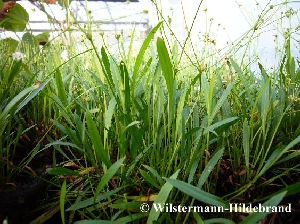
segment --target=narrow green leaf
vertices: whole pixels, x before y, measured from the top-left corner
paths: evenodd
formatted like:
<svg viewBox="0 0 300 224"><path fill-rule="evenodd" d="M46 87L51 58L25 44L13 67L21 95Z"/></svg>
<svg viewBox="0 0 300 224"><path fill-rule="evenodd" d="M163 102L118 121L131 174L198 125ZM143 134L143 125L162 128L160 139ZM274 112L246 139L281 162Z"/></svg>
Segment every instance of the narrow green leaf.
<svg viewBox="0 0 300 224"><path fill-rule="evenodd" d="M285 196L287 197L288 196L295 195L300 193L300 182L293 184L282 189L272 194L260 199L253 201L256 202L267 200L272 197L277 195L278 194L283 192L287 192Z"/></svg>
<svg viewBox="0 0 300 224"><path fill-rule="evenodd" d="M104 119L105 125L105 127L108 131L110 128L111 124L114 111L115 108L117 103L114 97L112 97L109 102L108 108L106 112L105 110L105 121Z"/></svg>
<svg viewBox="0 0 300 224"><path fill-rule="evenodd" d="M124 62L121 62L119 68L120 66L120 70L123 83L122 83L124 90L123 88L124 98L125 98L124 101L125 108L124 109L125 113L129 114L131 107L130 92L131 94L129 80L129 75L126 66Z"/></svg>
<svg viewBox="0 0 300 224"><path fill-rule="evenodd" d="M235 82L231 82L227 87L225 91L222 94L222 95L215 106L212 113L209 118L210 120L209 119L209 124L211 123L221 107L234 86Z"/></svg>
<svg viewBox="0 0 300 224"><path fill-rule="evenodd" d="M123 217L113 221L103 220L84 220L75 222L74 224L120 224L133 223L133 221L138 220L147 216L149 214L145 213L137 213L139 214L135 214Z"/></svg>
<svg viewBox="0 0 300 224"><path fill-rule="evenodd" d="M270 156L263 167L260 171L257 176L258 177L262 176L277 160L287 151L294 146L300 142L300 134L299 136L287 145L284 149L280 148L276 149Z"/></svg>
<svg viewBox="0 0 300 224"><path fill-rule="evenodd" d="M165 203L173 187L170 183L166 182L162 187L155 200L154 203L159 204L159 203L161 204ZM160 215L161 211L158 210L157 212L154 207L155 206L153 206L150 211L149 216L147 222L147 224L151 224L158 219L159 215ZM180 171L181 170L177 170L170 178L169 180L171 180L176 179Z"/></svg>
<svg viewBox="0 0 300 224"><path fill-rule="evenodd" d="M23 90L8 103L2 112L1 114L0 112L0 121L1 121L6 118L6 116L12 108L16 106L17 103L29 93L35 89L35 87L33 86L31 87L29 87Z"/></svg>
<svg viewBox="0 0 300 224"><path fill-rule="evenodd" d="M164 178L166 181L172 185L177 188L181 191L195 199L210 205L218 206L222 206L224 208L229 208L229 204L220 198L216 196L206 192L202 190L197 187L191 185L181 181L172 179Z"/></svg>
<svg viewBox="0 0 300 224"><path fill-rule="evenodd" d="M142 165L148 170L156 177L160 184L161 186L164 182L164 181L160 175L159 176L158 172L151 167L146 165Z"/></svg>
<svg viewBox="0 0 300 224"><path fill-rule="evenodd" d="M65 86L64 85L62 76L59 70L60 69L56 69L55 75L55 79L57 95L60 100L61 101L63 106L66 107L68 106L67 95L65 90Z"/></svg>
<svg viewBox="0 0 300 224"><path fill-rule="evenodd" d="M125 187L122 187L115 189L111 191L103 193L103 194L96 196L96 201L94 197L92 197L83 201L78 202L67 209L66 211L73 211L78 210L84 208L85 208L101 201L102 201L115 194L124 188Z"/></svg>
<svg viewBox="0 0 300 224"><path fill-rule="evenodd" d="M204 184L207 180L207 179L214 168L222 156L224 152L224 149L222 149L220 150L214 154L214 155L209 161L205 167L199 179L197 186L200 190Z"/></svg>
<svg viewBox="0 0 300 224"><path fill-rule="evenodd" d="M67 191L66 188L66 180L64 180L64 181L61 188L60 197L60 209L62 224L66 223L65 222L65 200Z"/></svg>
<svg viewBox="0 0 300 224"><path fill-rule="evenodd" d="M58 168L54 168L48 171L47 173L53 175L68 175L79 176L81 175L77 172L66 168L60 167L56 167Z"/></svg>
<svg viewBox="0 0 300 224"><path fill-rule="evenodd" d="M89 136L91 139L94 146L95 154L96 152L96 157L98 161L103 161L104 164L108 167L112 166L111 165L111 161L110 163L108 152L105 151L101 138L101 137L98 131L95 123L93 120L91 115L87 112L86 114L86 118L89 135Z"/></svg>
<svg viewBox="0 0 300 224"><path fill-rule="evenodd" d="M147 151L148 153L149 149L154 145L152 144L151 144L148 146L142 151L138 154L132 163L133 164L130 164L128 169L126 173L127 178L131 173L131 172L135 167L138 161L140 161L141 158L143 158Z"/></svg>
<svg viewBox="0 0 300 224"><path fill-rule="evenodd" d="M148 174L148 173L141 169L139 169L140 172L145 181L146 181L153 186L159 190L160 190L160 188L156 180L151 177L152 176Z"/></svg>
<svg viewBox="0 0 300 224"><path fill-rule="evenodd" d="M51 79L49 79L47 80L39 85L39 86L28 95L18 106L15 112L16 115L19 111L20 110L38 94L48 83Z"/></svg>
<svg viewBox="0 0 300 224"><path fill-rule="evenodd" d="M117 161L112 165L109 168L104 174L101 179L96 189L95 194L95 200L96 198L96 197L101 191L108 183L111 179L116 173L123 163L123 162L125 158L126 157L122 158Z"/></svg>
<svg viewBox="0 0 300 224"><path fill-rule="evenodd" d="M14 60L14 62L11 69L10 70L9 74L8 75L4 77L4 83L6 83L8 88L10 88L13 83L14 83L13 81L19 74L21 70L23 64L22 60L20 60L16 62Z"/></svg>
<svg viewBox="0 0 300 224"><path fill-rule="evenodd" d="M248 121L246 119L243 123L243 146L245 161L247 170L249 170L249 166L250 152L250 145L249 141L250 137Z"/></svg>
<svg viewBox="0 0 300 224"><path fill-rule="evenodd" d="M110 67L110 63L108 57L104 48L103 46L101 49L102 62L104 66L104 71L102 72L104 72L108 83L110 87L110 89L114 94L115 90L114 83L112 77L112 75Z"/></svg>
<svg viewBox="0 0 300 224"><path fill-rule="evenodd" d="M204 224L203 220L202 219L198 213L194 212L192 212L194 219L196 220L197 224Z"/></svg>
<svg viewBox="0 0 300 224"><path fill-rule="evenodd" d="M227 219L221 218L215 218L207 220L206 221L205 219L204 224L217 224L215 223L222 224L234 224L236 223L232 221Z"/></svg>
<svg viewBox="0 0 300 224"><path fill-rule="evenodd" d="M169 99L170 106L172 106L173 97L174 93L174 76L173 69L169 54L165 44L164 40L160 38L157 38L157 48L160 64L162 69L163 75L165 79L168 91Z"/></svg>
<svg viewBox="0 0 300 224"><path fill-rule="evenodd" d="M134 75L133 80L135 80L134 76L135 77L136 77L141 64L142 63L145 52L149 45L155 34L159 28L161 26L162 22L159 22L149 33L147 37L145 39L139 51L139 52L135 61L134 68Z"/></svg>
<svg viewBox="0 0 300 224"><path fill-rule="evenodd" d="M254 212L251 214L245 219L241 222L239 223L242 224L250 224L257 223L263 219L266 215L272 213L272 212L271 208L267 213L267 211L263 212ZM264 203L263 202L263 207L270 206L277 206L282 200L286 194L286 191L283 192L278 194L274 196Z"/></svg>
<svg viewBox="0 0 300 224"><path fill-rule="evenodd" d="M227 118L213 124L205 128L203 134L208 134L206 133L211 132L215 130L216 129L229 124L232 125L236 122L238 121L239 117L229 117L231 118Z"/></svg>

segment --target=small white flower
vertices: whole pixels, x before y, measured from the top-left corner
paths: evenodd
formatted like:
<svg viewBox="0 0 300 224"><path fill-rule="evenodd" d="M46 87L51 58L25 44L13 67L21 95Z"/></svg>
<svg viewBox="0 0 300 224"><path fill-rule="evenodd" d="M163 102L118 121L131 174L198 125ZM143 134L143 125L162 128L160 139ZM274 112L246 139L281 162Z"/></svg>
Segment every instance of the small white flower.
<svg viewBox="0 0 300 224"><path fill-rule="evenodd" d="M26 56L20 52L16 52L11 55L14 61L18 61L22 60L23 62L23 60Z"/></svg>
<svg viewBox="0 0 300 224"><path fill-rule="evenodd" d="M63 50L61 54L61 57L63 61L65 61L69 60L68 50L67 52L67 50Z"/></svg>

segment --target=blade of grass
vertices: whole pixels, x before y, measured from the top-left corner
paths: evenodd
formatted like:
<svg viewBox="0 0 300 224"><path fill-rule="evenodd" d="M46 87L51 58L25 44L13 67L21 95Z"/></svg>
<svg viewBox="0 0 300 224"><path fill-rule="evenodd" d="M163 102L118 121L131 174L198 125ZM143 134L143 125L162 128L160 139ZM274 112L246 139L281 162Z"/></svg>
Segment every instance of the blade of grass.
<svg viewBox="0 0 300 224"><path fill-rule="evenodd" d="M172 185L177 188L181 191L195 199L205 203L208 204L216 206L220 206L224 208L229 208L229 204L225 201L221 199L221 198L214 195L206 192L202 190L197 187L191 185L182 181L166 178L164 178L166 181Z"/></svg>
<svg viewBox="0 0 300 224"><path fill-rule="evenodd" d="M155 34L159 28L161 26L162 22L159 22L149 33L147 37L145 39L140 49L135 61L134 68L133 81L133 85L135 85L135 81L141 64L142 64L144 55L146 50L147 49Z"/></svg>
<svg viewBox="0 0 300 224"><path fill-rule="evenodd" d="M166 83L168 91L169 101L169 106L172 107L173 107L173 103L174 87L174 76L173 69L169 54L165 44L164 40L160 38L158 38L157 41L157 50L161 66L164 78L165 78Z"/></svg>
<svg viewBox="0 0 300 224"><path fill-rule="evenodd" d="M85 200L78 202L67 209L65 210L68 211L75 211L80 209L85 208L101 201L102 201L115 194L124 188L125 187L119 187L119 188L112 190L108 192L106 192L100 195L96 196L96 201L94 197L89 198Z"/></svg>
<svg viewBox="0 0 300 224"><path fill-rule="evenodd" d="M222 156L224 152L224 149L222 149L220 150L214 154L214 155L209 161L205 167L198 181L198 182L197 186L200 190L206 181L207 181L208 177L218 162Z"/></svg>
<svg viewBox="0 0 300 224"><path fill-rule="evenodd" d="M165 183L162 187L155 200L154 203L159 204L164 204L169 196L170 193L173 187L170 183ZM147 219L147 224L151 224L158 219L159 216L161 212L160 210L156 211L154 207L152 207L149 214L148 221ZM177 170L169 179L171 180L176 179L178 175L180 170Z"/></svg>
<svg viewBox="0 0 300 224"><path fill-rule="evenodd" d="M65 222L65 200L67 191L66 188L66 180L64 180L64 181L61 188L60 197L60 208L61 218L62 224L66 223Z"/></svg>
<svg viewBox="0 0 300 224"><path fill-rule="evenodd" d="M249 224L256 223L262 220L266 215L271 213L273 211L271 210L267 211L269 212L254 212L251 214L245 219L241 222L239 223L242 224ZM277 206L282 200L286 194L286 191L283 192L278 194L274 196L264 203L263 202L263 206Z"/></svg>
<svg viewBox="0 0 300 224"><path fill-rule="evenodd" d="M112 165L110 159L109 161L109 157L108 152L105 151L101 138L101 137L97 129L97 127L91 115L87 111L86 116L86 118L89 135L89 136L91 139L94 146L94 151L96 155L96 159L99 161L101 161L108 167L110 167Z"/></svg>
<svg viewBox="0 0 300 224"><path fill-rule="evenodd" d="M116 173L123 163L123 162L125 158L126 157L122 158L117 161L112 165L109 168L104 174L101 179L98 185L97 186L95 193L95 201L96 199L96 198L104 187L106 186L111 179Z"/></svg>

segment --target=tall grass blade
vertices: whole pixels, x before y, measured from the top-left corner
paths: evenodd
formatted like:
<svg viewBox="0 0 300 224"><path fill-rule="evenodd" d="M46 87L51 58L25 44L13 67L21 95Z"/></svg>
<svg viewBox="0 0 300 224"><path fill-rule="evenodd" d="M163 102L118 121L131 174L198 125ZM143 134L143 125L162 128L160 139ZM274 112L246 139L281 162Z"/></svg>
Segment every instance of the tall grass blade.
<svg viewBox="0 0 300 224"><path fill-rule="evenodd" d="M0 116L0 121L3 122L6 118L6 117L10 111L11 109L12 111L13 107L15 107L18 102L28 94L36 88L34 86L30 87L29 87L23 90L9 102L1 113Z"/></svg>
<svg viewBox="0 0 300 224"><path fill-rule="evenodd" d="M217 224L215 223L222 224L234 224L236 223L232 221L227 219L221 218L215 218L207 220L206 221L205 219L204 224Z"/></svg>
<svg viewBox="0 0 300 224"><path fill-rule="evenodd" d="M123 163L123 162L125 158L126 157L122 158L117 161L112 165L109 168L104 174L101 179L98 185L97 186L95 193L95 199L96 201L96 196L100 195L99 194L108 183L111 179L116 173Z"/></svg>
<svg viewBox="0 0 300 224"><path fill-rule="evenodd" d="M60 197L60 207L61 219L63 224L65 223L65 200L67 191L66 188L66 180L64 180L64 181L61 188Z"/></svg>
<svg viewBox="0 0 300 224"><path fill-rule="evenodd" d="M170 193L173 187L170 183L166 182L162 187L155 200L154 203L159 204L164 204L169 196ZM147 222L147 224L151 224L157 220L161 212L158 210L157 212L153 206L150 211L149 216ZM169 179L170 180L176 179L180 171L181 170L177 170Z"/></svg>
<svg viewBox="0 0 300 224"><path fill-rule="evenodd" d="M224 208L229 208L229 204L225 201L218 197L212 194L206 192L202 190L197 187L191 185L182 181L166 178L165 179L166 181L172 185L177 188L181 191L195 199L210 205L219 206L223 207Z"/></svg>
<svg viewBox="0 0 300 224"><path fill-rule="evenodd" d="M106 192L100 195L96 196L96 201L94 197L89 198L85 200L78 202L67 209L66 211L73 211L78 210L84 208L85 208L99 202L104 200L115 194L124 188L125 187L119 187L119 188L112 190L108 192Z"/></svg>
<svg viewBox="0 0 300 224"><path fill-rule="evenodd" d="M279 158L287 151L294 146L300 142L300 134L299 136L287 145L284 149L280 148L278 148L271 154L269 158L266 162L265 164L260 171L257 176L259 177L263 175L274 163L276 163Z"/></svg>
<svg viewBox="0 0 300 224"><path fill-rule="evenodd" d="M141 169L139 169L140 173L144 180L150 184L154 187L158 189L159 191L160 189L160 187L157 182L153 177L152 179L152 176L145 171Z"/></svg>
<svg viewBox="0 0 300 224"><path fill-rule="evenodd" d="M86 115L86 119L89 135L93 144L94 152L95 152L97 161L101 161L108 167L112 166L111 165L111 161L109 160L109 156L108 152L105 151L101 138L101 137L97 129L97 127L91 115L87 111Z"/></svg>
<svg viewBox="0 0 300 224"><path fill-rule="evenodd" d="M124 112L127 114L129 114L131 107L130 93L131 93L130 87L129 76L126 66L124 62L121 62L119 67L120 67L121 76L123 83L122 81L123 88L123 92L125 96L124 97L124 106L125 104Z"/></svg>
<svg viewBox="0 0 300 224"><path fill-rule="evenodd" d="M214 155L207 164L204 169L198 181L198 182L197 186L200 190L204 184L207 180L210 174L213 170L216 165L222 156L224 152L224 149L222 149L220 150L214 154Z"/></svg>
<svg viewBox="0 0 300 224"><path fill-rule="evenodd" d="M250 152L250 141L249 143L250 135L249 130L250 128L246 119L243 123L243 146L245 161L246 166L247 170L249 170L249 166Z"/></svg>
<svg viewBox="0 0 300 224"><path fill-rule="evenodd" d="M168 51L165 44L164 40L160 38L157 38L157 50L161 67L162 69L163 75L165 79L168 91L169 101L170 107L172 107L173 106L172 101L173 103L174 87L174 77L173 68Z"/></svg>
<svg viewBox="0 0 300 224"><path fill-rule="evenodd" d="M133 84L135 87L135 82L137 75L138 72L141 65L143 61L144 53L145 55L146 49L147 49L155 34L159 28L161 26L162 22L160 22L151 30L146 38L143 43L136 58L134 66L133 76L132 81L133 79Z"/></svg>
<svg viewBox="0 0 300 224"><path fill-rule="evenodd" d="M137 213L139 214L135 214L124 217L118 219L113 221L105 220L84 220L75 222L74 224L122 224L131 223L136 220L138 220L147 216L149 214L145 213Z"/></svg>
<svg viewBox="0 0 300 224"><path fill-rule="evenodd" d="M15 112L16 115L29 101L30 101L46 86L51 79L47 79L46 81L42 83L33 91L19 104Z"/></svg>
<svg viewBox="0 0 300 224"><path fill-rule="evenodd" d="M116 90L115 89L113 80L111 71L109 59L105 50L103 46L101 49L101 52L102 60L104 67L104 71L103 71L104 73L110 88L110 89L112 92L114 94Z"/></svg>
<svg viewBox="0 0 300 224"><path fill-rule="evenodd" d="M68 105L67 95L65 90L65 86L64 85L62 76L60 71L58 70L60 69L56 69L55 75L55 79L57 95L60 100L61 101L63 106L66 108Z"/></svg>
<svg viewBox="0 0 300 224"><path fill-rule="evenodd" d="M222 95L215 106L212 112L212 113L209 118L209 122L207 123L211 124L211 123L221 107L234 86L235 82L231 82L227 87L225 91L222 94Z"/></svg>
<svg viewBox="0 0 300 224"><path fill-rule="evenodd" d="M263 219L266 215L271 213L273 211L271 210L263 212L254 212L251 214L245 219L241 222L239 223L242 224L250 224L257 223ZM263 206L277 206L282 200L286 194L286 191L283 192L278 194L274 196L264 203L263 202Z"/></svg>

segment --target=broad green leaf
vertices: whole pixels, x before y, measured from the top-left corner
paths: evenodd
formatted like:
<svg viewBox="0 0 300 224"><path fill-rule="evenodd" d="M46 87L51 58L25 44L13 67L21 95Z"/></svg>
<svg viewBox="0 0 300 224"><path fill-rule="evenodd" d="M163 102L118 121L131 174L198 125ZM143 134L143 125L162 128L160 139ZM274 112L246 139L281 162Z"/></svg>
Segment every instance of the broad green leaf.
<svg viewBox="0 0 300 224"><path fill-rule="evenodd" d="M22 37L22 44L26 46L26 48L28 47L32 49L35 49L33 48L38 47L38 43L35 37L35 36L28 32L26 32Z"/></svg>
<svg viewBox="0 0 300 224"><path fill-rule="evenodd" d="M25 29L29 19L29 16L27 12L20 4L16 3L13 7L5 17L3 21L0 24L1 27L8 31L13 31L15 32L22 31Z"/></svg>
<svg viewBox="0 0 300 224"><path fill-rule="evenodd" d="M1 39L0 42L0 48L1 46L0 50L2 51L2 54L4 54L4 51L7 56L12 54L12 53L16 52L17 46L18 48L19 43L18 41L12 38L4 38L6 39Z"/></svg>
<svg viewBox="0 0 300 224"><path fill-rule="evenodd" d="M97 129L97 127L91 115L87 112L86 114L86 118L89 135L92 141L97 160L99 161L103 161L104 164L108 167L112 166L111 165L111 161L109 159L109 157L108 152L105 151L101 138L101 137Z"/></svg>
<svg viewBox="0 0 300 224"><path fill-rule="evenodd" d="M173 187L170 183L166 182L162 187L155 200L154 203L159 204L164 204L169 196L170 193ZM161 211L158 210L157 212L154 207L155 206L153 206L150 211L149 216L147 222L147 224L151 224L158 219L159 215L160 215ZM181 170L177 170L169 179L170 180L176 179L180 171Z"/></svg>
<svg viewBox="0 0 300 224"><path fill-rule="evenodd" d="M99 194L108 183L111 179L116 173L123 163L123 162L125 158L126 157L122 158L117 161L112 165L109 168L104 174L101 179L96 189L95 194L95 198L96 200L96 196L99 195Z"/></svg>
<svg viewBox="0 0 300 224"><path fill-rule="evenodd" d="M168 183L169 183L180 190L181 191L195 199L210 205L218 206L222 206L224 208L229 208L229 204L220 198L216 196L206 192L202 190L197 187L191 185L182 181L172 179L168 178L165 178Z"/></svg>
<svg viewBox="0 0 300 224"><path fill-rule="evenodd" d="M50 36L49 32L44 32L42 33L41 33L35 36L36 41L40 44L47 43L50 37Z"/></svg>
<svg viewBox="0 0 300 224"><path fill-rule="evenodd" d="M265 216L273 212L271 211L273 210L269 210L269 212L254 212L251 214L245 219L241 222L239 223L242 224L250 224L257 223L262 220ZM263 202L263 206L277 206L282 200L286 194L286 191L283 192L278 194L274 196L264 203Z"/></svg>

